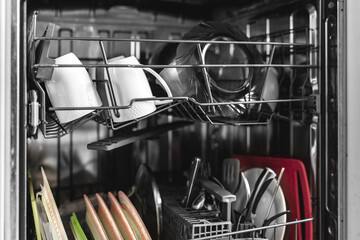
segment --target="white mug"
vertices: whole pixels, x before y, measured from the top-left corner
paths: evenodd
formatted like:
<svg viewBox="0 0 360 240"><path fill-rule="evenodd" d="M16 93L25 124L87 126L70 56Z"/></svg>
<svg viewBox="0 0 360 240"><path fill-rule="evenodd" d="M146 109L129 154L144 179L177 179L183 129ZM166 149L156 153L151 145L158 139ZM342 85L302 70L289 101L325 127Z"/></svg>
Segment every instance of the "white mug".
<svg viewBox="0 0 360 240"><path fill-rule="evenodd" d="M154 98L147 78L143 70L148 72L155 76L166 92L169 98L173 96L168 86L161 76L151 69L149 68L135 68L130 66L141 65L134 56L126 57L121 56L107 60L109 64L122 64L129 65L129 67L108 67L112 83L116 106L130 106L132 99L150 98ZM139 101L134 101L130 108L122 109L118 109L120 116L116 116L113 110L110 111L113 121L117 123L129 121L148 115L156 110L156 105L166 104L172 101L170 100L150 100L148 101L143 100ZM106 71L103 67L97 70L97 78L104 79L108 79ZM106 94L108 105L113 106L110 96L109 87L106 87Z"/></svg>
<svg viewBox="0 0 360 240"><path fill-rule="evenodd" d="M51 81L45 81L45 85L51 102L54 107L97 107L102 106L102 103L95 86L88 73L84 67L59 67L54 69ZM66 123L84 116L93 111L94 110L71 110L67 111L55 111L60 122L61 123ZM82 64L80 60L76 57L74 53L69 53L55 59L55 64Z"/></svg>

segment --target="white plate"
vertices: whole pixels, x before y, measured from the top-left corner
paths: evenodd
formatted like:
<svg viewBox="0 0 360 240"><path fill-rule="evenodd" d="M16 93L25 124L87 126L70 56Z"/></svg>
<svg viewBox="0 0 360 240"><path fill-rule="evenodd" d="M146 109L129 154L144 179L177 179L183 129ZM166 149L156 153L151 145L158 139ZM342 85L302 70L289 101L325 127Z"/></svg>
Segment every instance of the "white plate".
<svg viewBox="0 0 360 240"><path fill-rule="evenodd" d="M256 227L260 227L263 225L264 219L269 207L277 181L273 180L270 184L267 189L264 193L257 207L256 212L256 217L254 220ZM269 218L280 212L286 211L286 203L284 195L282 190L280 185L273 203L269 216ZM257 180L263 170L262 168L252 168L245 171L244 174L247 179L249 183L250 189L252 191ZM266 230L266 237L270 240L282 240L285 233L286 227L280 227L275 229L275 232L273 228ZM283 215L270 224L271 225L275 223L282 223L286 222L287 216Z"/></svg>

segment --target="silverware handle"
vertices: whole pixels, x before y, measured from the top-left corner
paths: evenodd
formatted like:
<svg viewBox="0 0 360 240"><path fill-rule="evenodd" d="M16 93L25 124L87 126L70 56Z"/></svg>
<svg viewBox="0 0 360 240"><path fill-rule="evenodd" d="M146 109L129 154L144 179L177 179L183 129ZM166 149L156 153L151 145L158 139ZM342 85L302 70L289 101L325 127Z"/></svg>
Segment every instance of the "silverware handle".
<svg viewBox="0 0 360 240"><path fill-rule="evenodd" d="M251 211L253 207L255 199L261 187L266 180L266 176L268 175L269 168L265 168L261 173L256 182L253 190L251 193L251 195L246 207L245 217L242 219L247 220L249 219L251 215Z"/></svg>
<svg viewBox="0 0 360 240"><path fill-rule="evenodd" d="M209 180L202 180L201 184L205 189L208 193L213 194L216 199L222 203L222 207L221 211L222 219L226 221L230 221L231 219L231 203L235 201L236 201L236 196L232 194L214 182Z"/></svg>
<svg viewBox="0 0 360 240"><path fill-rule="evenodd" d="M187 188L185 197L184 206L185 208L188 207L189 201L191 194L194 183L199 167L201 160L201 159L196 157L192 162L191 165L191 170L188 182L187 183Z"/></svg>

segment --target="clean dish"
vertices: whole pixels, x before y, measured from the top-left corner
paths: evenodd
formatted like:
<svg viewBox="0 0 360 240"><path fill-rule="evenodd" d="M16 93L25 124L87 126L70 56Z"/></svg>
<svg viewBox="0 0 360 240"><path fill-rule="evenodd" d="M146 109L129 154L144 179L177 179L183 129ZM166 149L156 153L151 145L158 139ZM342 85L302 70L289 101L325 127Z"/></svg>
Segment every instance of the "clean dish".
<svg viewBox="0 0 360 240"><path fill-rule="evenodd" d="M108 239L107 235L101 222L99 219L97 214L90 200L87 195L84 194L84 198L86 205L86 222L89 228L94 239L99 239L103 240Z"/></svg>
<svg viewBox="0 0 360 240"><path fill-rule="evenodd" d="M87 238L79 222L75 213L73 212L72 216L70 218L70 223L71 229L75 238L75 239L80 240L87 240Z"/></svg>
<svg viewBox="0 0 360 240"><path fill-rule="evenodd" d="M201 46L203 55L199 58L199 50L196 44L180 43L177 49L176 60L177 64L225 64L262 64L263 60L259 52L254 45L238 44L228 44L208 43ZM264 80L264 73L261 68L232 68L210 67L205 69L210 81L212 94L217 101L224 100L235 100L241 98L250 90L260 96L262 84ZM188 31L183 38L184 40L235 41L250 41L245 33L233 25L227 23L217 22L203 22ZM207 89L204 85L204 69L198 68L192 69L184 69L179 72L179 78L183 86L188 88L199 87L198 94L203 92ZM194 85L194 83L199 83L199 85ZM198 99L198 95L194 98Z"/></svg>
<svg viewBox="0 0 360 240"><path fill-rule="evenodd" d="M172 97L171 91L167 84L158 73L149 68L139 69L141 68L121 67L109 67L108 69L111 80L111 86L114 96L111 95L111 89L105 88L107 99L109 106L113 106L116 102L116 106L131 106L128 108L117 109L120 115L118 115L113 111L111 111L111 115L114 122L125 122L148 115L156 110L156 105L166 104L171 102L171 100L162 101L158 100L146 101L137 101L133 102L134 99L154 98L149 82L144 71L146 71L153 75L161 85L166 92L168 97ZM121 56L109 60L108 64L119 64L135 66L140 65L139 61L133 56L124 58ZM100 79L108 79L107 73L102 70L99 74Z"/></svg>
<svg viewBox="0 0 360 240"><path fill-rule="evenodd" d="M41 239L41 231L40 220L38 211L37 207L36 202L34 191L33 184L31 176L30 170L27 171L28 177L28 182L29 186L30 198L32 208L33 216L37 239Z"/></svg>
<svg viewBox="0 0 360 240"><path fill-rule="evenodd" d="M126 217L131 226L135 233L138 239L147 240L151 240L151 238L147 230L147 229L139 215L137 211L127 196L121 191L119 191L118 195L120 204L124 211Z"/></svg>
<svg viewBox="0 0 360 240"><path fill-rule="evenodd" d="M41 239L55 239L57 238L55 232L53 224L50 222L49 221L46 214L45 209L42 202L40 198L37 197L36 200L36 204L38 211L39 215Z"/></svg>
<svg viewBox="0 0 360 240"><path fill-rule="evenodd" d="M121 234L107 206L102 198L99 194L95 194L98 202L98 215L104 227L106 233L110 240L121 240L123 239Z"/></svg>
<svg viewBox="0 0 360 240"><path fill-rule="evenodd" d="M160 194L159 189L154 177L151 169L145 164L141 164L138 169L136 175L134 184L135 190L132 200L134 205L142 219L144 223L147 227L152 238L157 240L162 239L161 234L163 231L162 203L162 199Z"/></svg>
<svg viewBox="0 0 360 240"><path fill-rule="evenodd" d="M54 108L55 107L99 107L103 105L94 84L85 68L83 67L62 67L60 68L54 68L51 80L49 81L45 81L45 84L49 98ZM60 122L61 123L66 123L84 116L93 111L92 109L88 110L57 111L55 111ZM74 53L69 53L55 59L55 64L69 64L82 65L81 61L77 57Z"/></svg>
<svg viewBox="0 0 360 240"><path fill-rule="evenodd" d="M277 182L275 178L270 184L267 189L264 193L257 207L256 212L256 216L254 222L256 227L260 227L263 225L267 211L271 201ZM282 190L280 185L271 208L269 216L270 218L276 214L286 211L286 203L284 195ZM245 171L244 174L247 179L249 183L250 189L252 191L257 180L263 170L262 168L252 168ZM266 238L270 240L282 240L284 236L286 228L284 227L280 227L275 229L277 230L271 229L266 230ZM276 223L282 223L286 222L287 217L284 215L276 219ZM275 223L273 221L270 225Z"/></svg>
<svg viewBox="0 0 360 240"><path fill-rule="evenodd" d="M62 240L68 239L61 219L59 212L52 193L47 177L43 168L41 168L42 175L43 181L43 186L41 186L41 194L40 192L42 203L43 205L49 222L54 228L54 233L56 234L56 238L59 239L64 239Z"/></svg>
<svg viewBox="0 0 360 240"><path fill-rule="evenodd" d="M120 204L114 195L110 192L108 193L108 197L110 204L110 211L122 235L125 240L137 240L136 236L131 227L120 205Z"/></svg>

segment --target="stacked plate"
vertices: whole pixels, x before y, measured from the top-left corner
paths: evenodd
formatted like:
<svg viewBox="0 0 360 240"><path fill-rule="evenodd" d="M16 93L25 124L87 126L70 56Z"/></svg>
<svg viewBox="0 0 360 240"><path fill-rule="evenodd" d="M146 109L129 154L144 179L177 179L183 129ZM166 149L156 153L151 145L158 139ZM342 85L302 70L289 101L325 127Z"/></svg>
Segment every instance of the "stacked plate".
<svg viewBox="0 0 360 240"><path fill-rule="evenodd" d="M110 210L100 194L96 194L96 197L98 205L98 210L97 213L88 196L84 195L86 206L86 217L85 217L87 226L91 234L94 239L123 239L127 240L146 239L151 239L151 238L143 222L128 197L120 190L118 194L118 200L110 191L108 194L108 199L110 203Z"/></svg>
<svg viewBox="0 0 360 240"><path fill-rule="evenodd" d="M113 193L109 192L107 197L96 194L94 199L84 195L84 201L80 204L76 204L78 217L74 211L70 218L70 227L75 239L98 239L135 240L139 239L146 240L151 240L150 235L140 216L130 200L122 191L119 191L116 198ZM29 181L29 186L37 239L59 239L63 240L68 238L63 222L53 196L44 170L42 168L43 184L40 192L35 196L31 180L31 175L28 173ZM81 210L85 206L86 211L85 216Z"/></svg>

